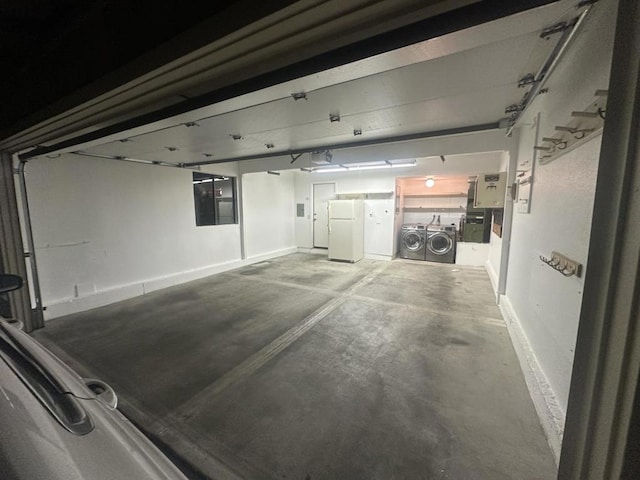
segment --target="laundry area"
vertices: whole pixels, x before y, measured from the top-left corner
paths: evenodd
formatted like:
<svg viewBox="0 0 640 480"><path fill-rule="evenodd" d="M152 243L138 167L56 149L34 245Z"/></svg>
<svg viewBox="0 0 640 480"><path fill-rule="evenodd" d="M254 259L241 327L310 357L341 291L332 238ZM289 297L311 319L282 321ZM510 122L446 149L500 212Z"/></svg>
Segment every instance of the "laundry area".
<svg viewBox="0 0 640 480"><path fill-rule="evenodd" d="M25 312L25 330L82 375L107 382L118 394L120 410L195 479L430 479L543 480L556 478L575 447L562 443L569 411L580 403L573 394L572 375L590 263L590 239L608 101L618 0L533 2L528 6L484 10L450 1L448 14L410 0L362 5L363 10L317 1L294 3L103 95L75 110L44 125L46 140L34 143L38 129L0 139L3 178L13 206L12 240L3 232L1 272L15 263L28 284L22 297L10 297L2 311ZM363 39L333 37L326 47L314 36L341 24L344 31L369 32ZM286 29L304 21L313 23L298 36ZM331 21L316 25L329 7L337 9Z"/></svg>
<svg viewBox="0 0 640 480"><path fill-rule="evenodd" d="M399 241L401 258L444 263L452 263L482 265L488 260L489 245L492 231L500 239L506 186L506 172L466 177L446 177L436 178L432 176L425 179L418 177L398 180L397 193L404 214ZM459 249L462 250L460 257L456 255ZM442 156L443 163L447 160Z"/></svg>

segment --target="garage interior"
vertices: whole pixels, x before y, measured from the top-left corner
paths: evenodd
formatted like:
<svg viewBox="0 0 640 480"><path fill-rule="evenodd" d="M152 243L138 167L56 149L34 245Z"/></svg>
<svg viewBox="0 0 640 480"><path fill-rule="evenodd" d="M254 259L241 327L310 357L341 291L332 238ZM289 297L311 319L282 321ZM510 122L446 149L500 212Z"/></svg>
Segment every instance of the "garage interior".
<svg viewBox="0 0 640 480"><path fill-rule="evenodd" d="M118 391L123 412L192 466L196 478L555 478L561 455L588 264L601 144L607 109L618 1L581 2L561 0L453 31L377 54L211 102L212 85L196 75L183 93L189 109L169 97L153 98L155 108L167 107L160 116L143 104L135 121L77 126L71 113L67 131L38 145L11 151L16 192L32 305L45 322L33 335L84 375L104 379ZM327 201L350 198L364 202L364 258L352 264L328 260L325 240ZM429 222L437 216L459 233L454 264L400 259L402 225ZM462 226L469 217L467 185L489 173L505 176L504 202L485 216L486 238L465 240ZM210 220L199 218L194 191L210 180L216 201ZM462 181L455 194L407 193L432 178L437 186ZM553 268L557 252L579 265L579 269Z"/></svg>
<svg viewBox="0 0 640 480"><path fill-rule="evenodd" d="M532 404L489 281L483 268L417 264L402 260L393 262L364 259L354 264L328 261L324 255L294 253L92 310L61 317L35 333L36 338L84 374L98 376L117 390L124 413L177 453L206 478L554 478L556 466Z"/></svg>

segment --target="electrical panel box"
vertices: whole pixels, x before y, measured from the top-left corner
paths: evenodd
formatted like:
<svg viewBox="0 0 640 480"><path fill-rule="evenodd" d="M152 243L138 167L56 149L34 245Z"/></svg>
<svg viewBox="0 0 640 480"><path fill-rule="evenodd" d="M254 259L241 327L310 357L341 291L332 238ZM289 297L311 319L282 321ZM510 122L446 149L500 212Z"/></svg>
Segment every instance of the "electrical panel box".
<svg viewBox="0 0 640 480"><path fill-rule="evenodd" d="M502 173L482 174L478 175L475 188L474 205L475 208L503 208L504 204L506 187L506 172L500 172Z"/></svg>

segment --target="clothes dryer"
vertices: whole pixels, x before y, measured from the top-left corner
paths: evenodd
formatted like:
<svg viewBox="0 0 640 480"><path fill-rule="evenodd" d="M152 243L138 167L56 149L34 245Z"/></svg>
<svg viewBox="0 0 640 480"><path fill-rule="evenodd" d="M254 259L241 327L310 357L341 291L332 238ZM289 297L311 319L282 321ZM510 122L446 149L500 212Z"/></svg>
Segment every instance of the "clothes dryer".
<svg viewBox="0 0 640 480"><path fill-rule="evenodd" d="M425 261L426 243L426 226L422 224L406 224L401 227L400 246L400 255L402 258Z"/></svg>
<svg viewBox="0 0 640 480"><path fill-rule="evenodd" d="M434 262L445 263L455 263L456 247L456 230L455 225L447 226L428 225L426 230L427 240L426 239L425 260Z"/></svg>

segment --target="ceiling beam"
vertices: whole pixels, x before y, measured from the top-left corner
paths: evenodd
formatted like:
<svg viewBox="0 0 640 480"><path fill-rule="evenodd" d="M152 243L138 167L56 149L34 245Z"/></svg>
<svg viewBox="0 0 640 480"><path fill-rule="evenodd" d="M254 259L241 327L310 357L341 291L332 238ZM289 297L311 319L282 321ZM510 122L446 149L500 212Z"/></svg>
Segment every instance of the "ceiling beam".
<svg viewBox="0 0 640 480"><path fill-rule="evenodd" d="M254 160L286 156L293 156L319 150L335 150L368 146L416 140L430 138L481 132L500 129L501 122L490 123L426 132L416 133L390 137L384 137L353 142L348 142L296 149L277 152L265 153L220 159L202 161L191 163L186 163L187 166L200 166L217 164L238 161Z"/></svg>

